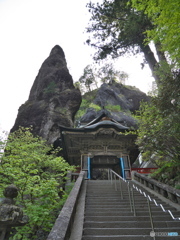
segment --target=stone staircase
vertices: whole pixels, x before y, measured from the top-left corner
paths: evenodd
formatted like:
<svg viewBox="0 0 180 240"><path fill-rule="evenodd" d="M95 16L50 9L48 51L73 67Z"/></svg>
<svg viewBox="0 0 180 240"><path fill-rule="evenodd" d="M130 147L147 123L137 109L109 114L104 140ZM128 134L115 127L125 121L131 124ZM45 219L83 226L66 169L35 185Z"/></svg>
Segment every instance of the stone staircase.
<svg viewBox="0 0 180 240"><path fill-rule="evenodd" d="M135 205L136 216L134 216L134 212L131 210L127 186L126 182L122 182L122 191L123 199L121 199L121 194L117 186L117 192L111 182L106 180L87 180L87 186L85 204L85 213L84 220L83 233L82 240L119 240L123 239L132 240L150 240L157 239L162 240L166 239L171 240L175 240L180 239L180 221L174 221L169 214L162 211L160 207L157 207L151 202L152 217L153 215L154 232L159 235L154 237L149 235L151 231L152 231L149 214L147 199L138 192L134 190L133 193L134 193ZM157 200L158 203L162 203L165 208L171 210L174 215L178 217L180 216L180 213L175 209L164 203L160 200L148 193L150 195ZM167 234L174 232L178 232L179 236L166 236Z"/></svg>

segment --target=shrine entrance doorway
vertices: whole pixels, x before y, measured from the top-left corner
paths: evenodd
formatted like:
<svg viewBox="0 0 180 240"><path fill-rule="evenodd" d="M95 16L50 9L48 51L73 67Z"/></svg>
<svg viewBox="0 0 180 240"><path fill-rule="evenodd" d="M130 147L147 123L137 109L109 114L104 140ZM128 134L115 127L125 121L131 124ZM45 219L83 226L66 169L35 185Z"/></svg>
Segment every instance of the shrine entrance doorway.
<svg viewBox="0 0 180 240"><path fill-rule="evenodd" d="M103 155L97 155L92 157L88 155L84 155L81 162L81 168L82 170L87 171L87 178L95 180L96 179L108 179L108 170L111 169L113 170L123 178L126 179L131 179L131 169L130 165L129 156L123 156Z"/></svg>

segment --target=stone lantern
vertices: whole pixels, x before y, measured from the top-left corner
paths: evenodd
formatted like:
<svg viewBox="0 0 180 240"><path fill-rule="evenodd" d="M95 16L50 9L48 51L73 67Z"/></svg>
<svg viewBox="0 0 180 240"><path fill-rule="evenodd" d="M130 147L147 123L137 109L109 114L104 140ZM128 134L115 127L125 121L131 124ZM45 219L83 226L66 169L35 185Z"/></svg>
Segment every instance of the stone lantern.
<svg viewBox="0 0 180 240"><path fill-rule="evenodd" d="M15 201L13 198L17 197L18 193L18 188L14 185L12 184L5 188L4 193L5 198L1 199L0 206L0 240L8 240L10 236L11 228L14 227L23 226L28 223L28 217L23 215L23 212L21 208L15 205Z"/></svg>

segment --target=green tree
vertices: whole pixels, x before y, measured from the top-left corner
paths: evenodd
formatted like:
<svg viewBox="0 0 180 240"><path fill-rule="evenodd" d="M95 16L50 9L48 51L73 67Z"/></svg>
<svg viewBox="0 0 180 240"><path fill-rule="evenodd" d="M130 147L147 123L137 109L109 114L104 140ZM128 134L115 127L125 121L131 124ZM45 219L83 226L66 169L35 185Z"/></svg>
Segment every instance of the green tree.
<svg viewBox="0 0 180 240"><path fill-rule="evenodd" d="M104 0L102 4L97 3L97 4L90 2L87 6L91 14L91 18L87 31L92 34L87 41L88 44L96 48L97 50L95 57L95 59L103 59L110 55L111 57L116 58L123 55L131 53L136 54L140 52L144 53L145 61L149 66L156 81L159 85L160 80L155 71L159 64L156 59L151 49L149 44L144 44L147 37L147 30L151 30L155 28L148 16L142 11L137 11L128 0ZM160 48L160 42L154 44L155 45L159 59L160 60L166 61L164 54Z"/></svg>
<svg viewBox="0 0 180 240"><path fill-rule="evenodd" d="M109 83L113 81L119 82L120 83L125 84L125 83L128 78L128 74L123 71L116 70L113 65L112 63L107 63L105 64L101 67L99 69L96 74L98 78L99 78L101 82L105 83Z"/></svg>
<svg viewBox="0 0 180 240"><path fill-rule="evenodd" d="M179 86L180 76L179 72L174 72L173 79L171 75L165 77L163 82L160 86L161 90L158 96L153 97L150 104L143 104L141 109L140 116L140 124L138 132L138 138L137 143L142 151L144 160L150 160L156 163L160 168L154 176L155 177L164 182L168 183L169 180L173 180L175 186L179 180L180 176L180 103Z"/></svg>
<svg viewBox="0 0 180 240"><path fill-rule="evenodd" d="M19 191L17 202L22 207L24 212L29 218L29 222L26 226L19 228L13 239L34 239L40 230L42 231L49 232L54 222L57 215L56 213L61 207L63 199L59 199L62 191L61 187L64 181L67 171L72 169L66 161L61 157L57 157L55 151L48 154L52 148L47 145L45 141L38 137L34 137L29 129L20 127L17 131L10 134L7 141L5 152L1 159L0 168L0 184L1 190L0 194L2 198L2 191L4 187L10 184L14 184L18 187Z"/></svg>
<svg viewBox="0 0 180 240"><path fill-rule="evenodd" d="M83 75L80 77L79 82L84 85L87 90L88 88L89 93L91 90L91 85L94 84L95 84L97 88L97 84L96 80L92 67L89 65L87 65L84 69Z"/></svg>
<svg viewBox="0 0 180 240"><path fill-rule="evenodd" d="M86 88L89 93L95 85L96 89L100 83L111 83L109 82L115 81L124 84L128 78L128 74L126 72L117 70L114 67L112 63L109 63L107 62L102 65L98 67L94 65L89 65L85 67L83 75L80 77L79 82L75 83L76 87L77 85L81 91L82 92L84 93L86 90Z"/></svg>
<svg viewBox="0 0 180 240"><path fill-rule="evenodd" d="M3 156L5 147L6 145L6 141L8 136L8 132L6 131L4 131L0 129L0 162L2 157Z"/></svg>
<svg viewBox="0 0 180 240"><path fill-rule="evenodd" d="M167 51L170 55L172 59L174 59L176 63L180 64L180 45L179 47L180 39L180 4L179 0L167 0L166 2L162 0L132 0L133 4L133 5L136 9L140 11L144 11L144 12L152 22L154 27L152 28L154 29L147 29L147 42L151 41L152 40L156 42L161 42L162 49L163 51Z"/></svg>

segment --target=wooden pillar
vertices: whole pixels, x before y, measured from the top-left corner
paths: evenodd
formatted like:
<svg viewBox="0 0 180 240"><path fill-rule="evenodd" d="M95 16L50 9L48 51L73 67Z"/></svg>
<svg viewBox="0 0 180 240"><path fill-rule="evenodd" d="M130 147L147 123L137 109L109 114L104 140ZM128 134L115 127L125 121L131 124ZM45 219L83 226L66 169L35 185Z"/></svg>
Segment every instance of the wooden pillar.
<svg viewBox="0 0 180 240"><path fill-rule="evenodd" d="M88 155L88 179L91 179L91 159Z"/></svg>

